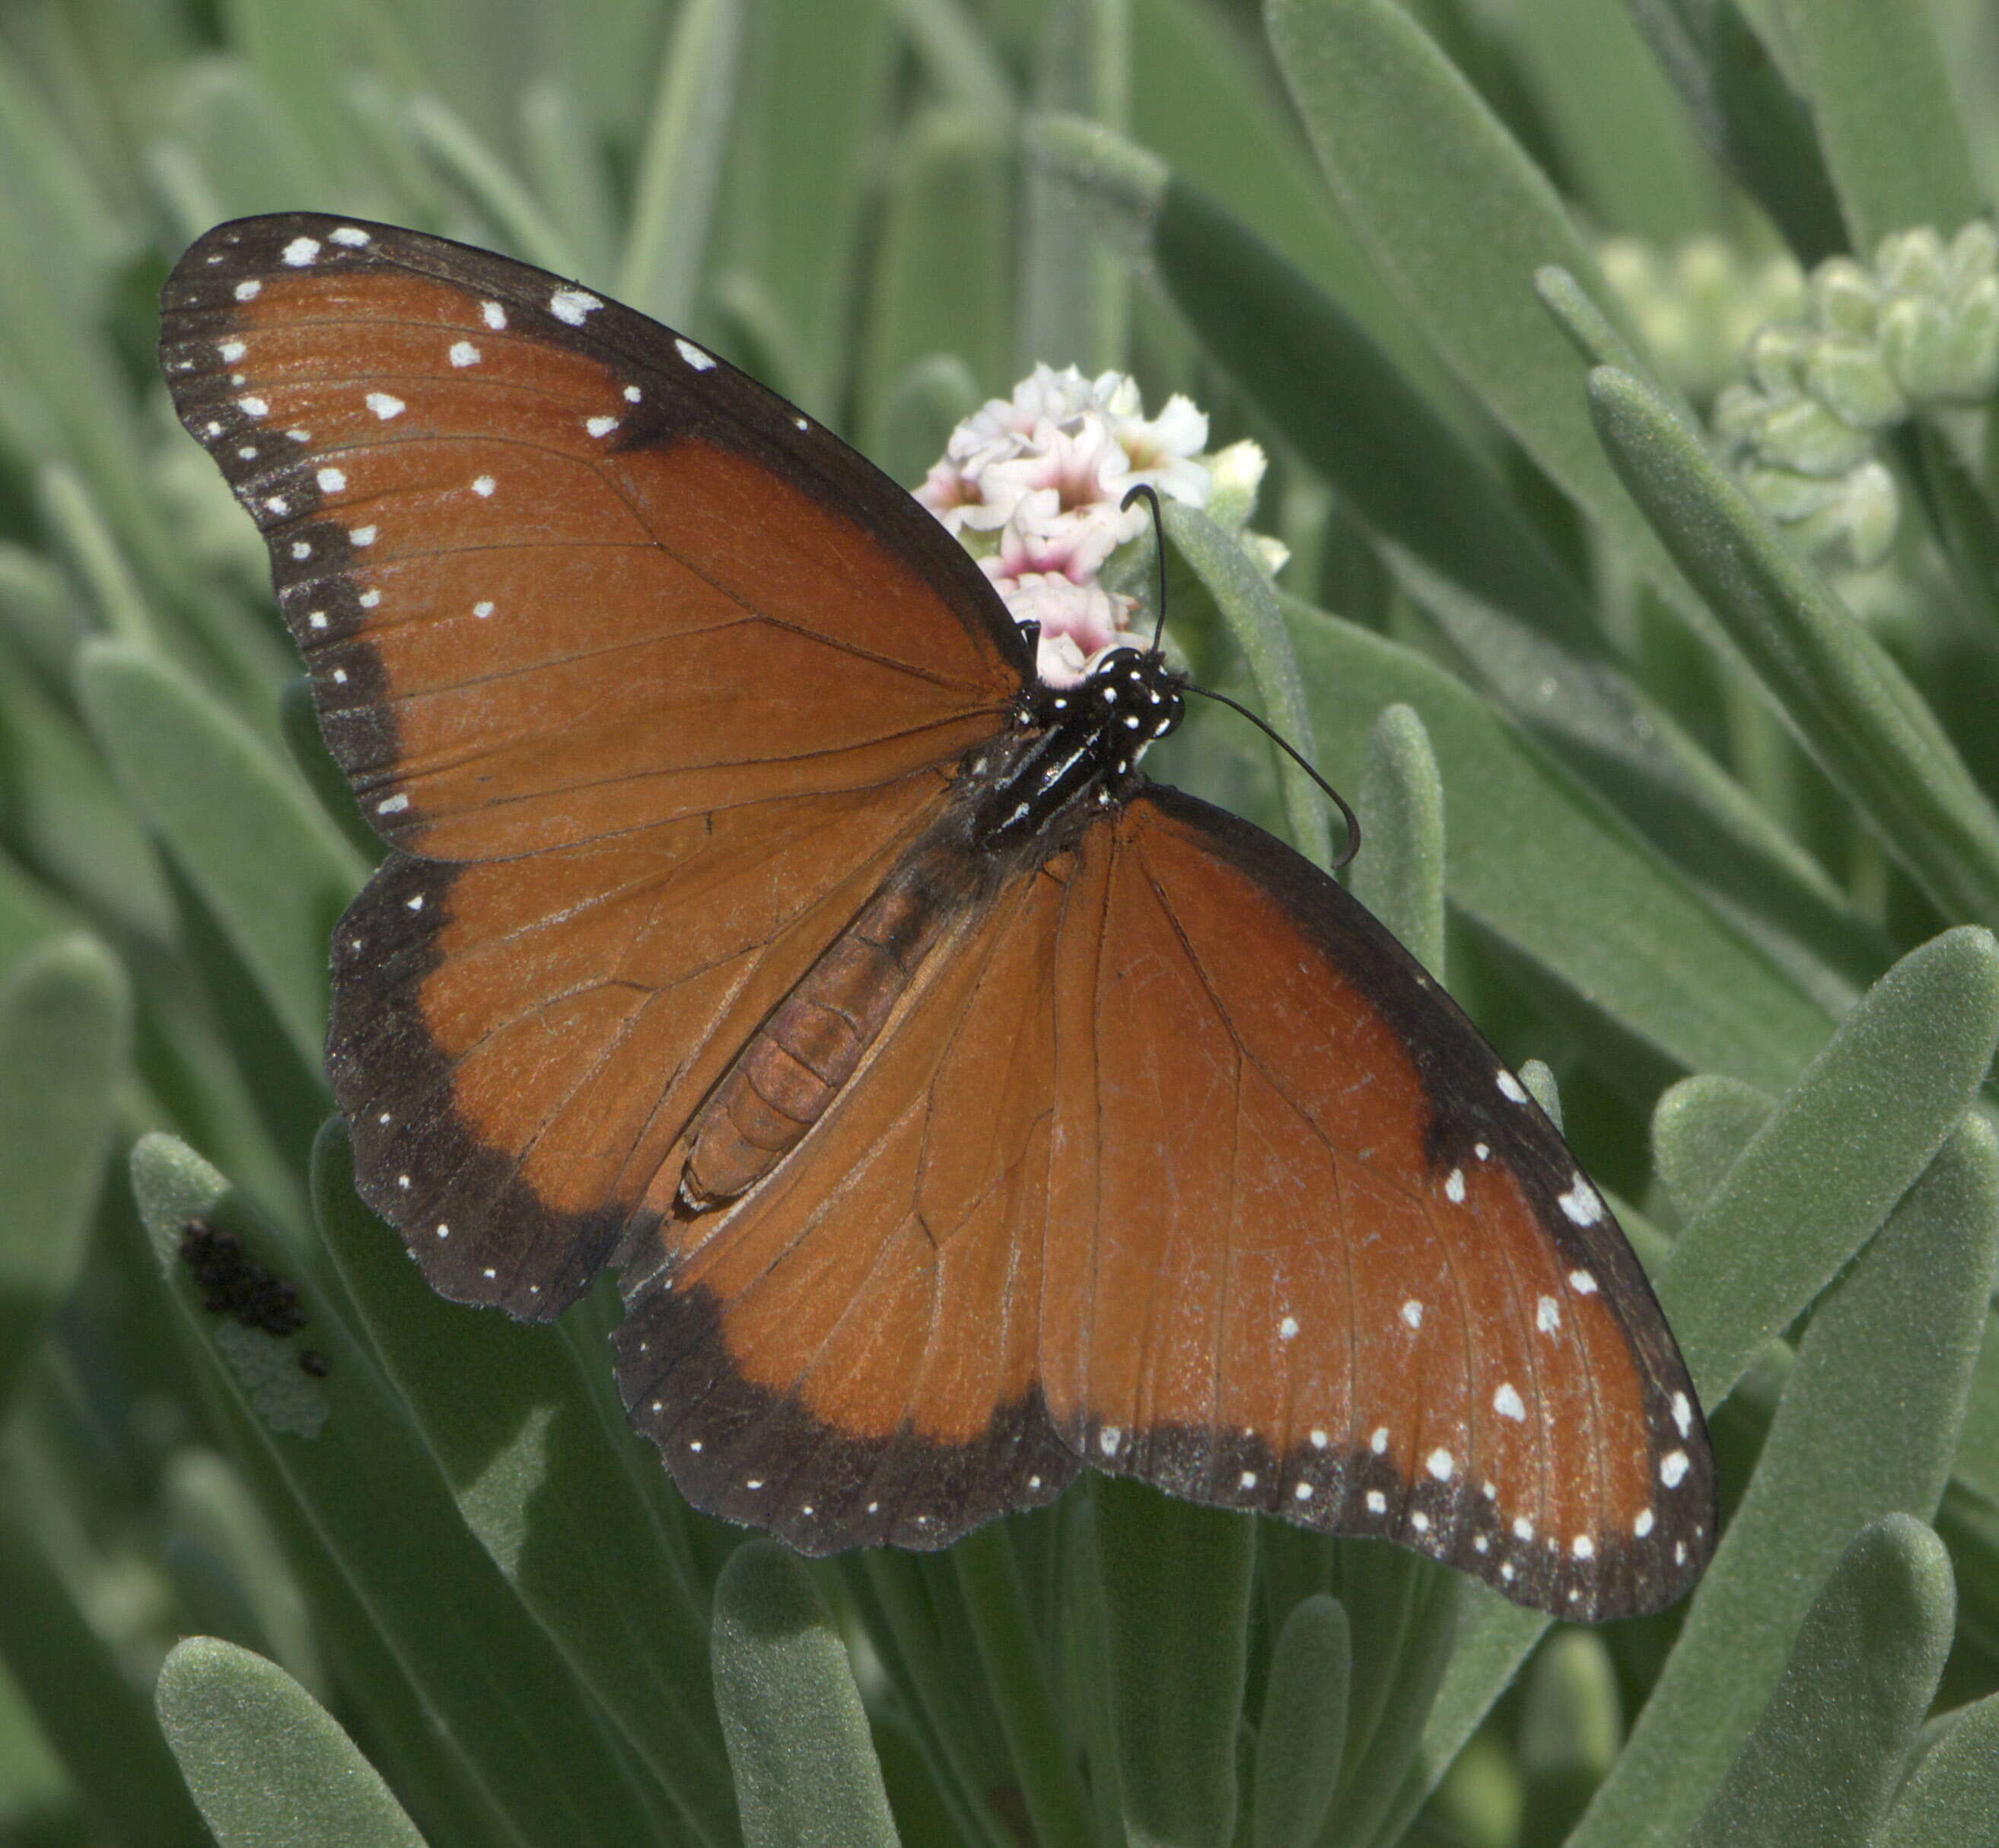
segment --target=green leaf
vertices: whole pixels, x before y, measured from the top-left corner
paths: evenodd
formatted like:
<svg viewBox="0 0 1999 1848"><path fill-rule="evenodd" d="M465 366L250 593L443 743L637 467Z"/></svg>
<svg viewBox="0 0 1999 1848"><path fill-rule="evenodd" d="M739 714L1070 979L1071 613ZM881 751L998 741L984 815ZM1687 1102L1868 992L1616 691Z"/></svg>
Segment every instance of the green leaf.
<svg viewBox="0 0 1999 1848"><path fill-rule="evenodd" d="M1881 1232L1820 1302L1804 1335L1755 1475L1692 1603L1679 1639L1633 1728L1629 1743L1571 1840L1571 1848L1637 1848L1679 1840L1772 1695L1815 1592L1858 1528L1896 1511L1927 1518L1946 1482L1992 1282L1999 1222L1999 1145L1981 1119L1961 1124Z"/></svg>
<svg viewBox="0 0 1999 1848"><path fill-rule="evenodd" d="M651 123L643 150L616 290L620 299L674 327L685 324L696 299L737 87L738 65L744 27L743 0L688 0L674 19L661 67Z"/></svg>
<svg viewBox="0 0 1999 1848"><path fill-rule="evenodd" d="M1024 372L1038 362L1079 365L1086 375L1129 365L1131 278L1078 202L1041 169L1030 164L1020 178L1020 316L1016 349L1017 369ZM1041 25L1033 88L1034 106L1038 112L1067 112L1081 115L1114 132L1124 129L1128 112L1131 55L1130 8L1126 0L1050 0Z"/></svg>
<svg viewBox="0 0 1999 1848"><path fill-rule="evenodd" d="M1541 310L1532 286L1536 271L1550 263L1569 269L1601 303L1616 303L1558 195L1465 78L1395 0L1266 0L1265 15L1273 47L1331 188L1412 320L1546 472L1674 594L1682 594L1658 545L1607 465L1590 431L1578 357Z"/></svg>
<svg viewBox="0 0 1999 1848"><path fill-rule="evenodd" d="M683 1562L660 1530L632 1473L659 1467L656 1455L633 1445L622 1426L608 1432L573 1348L559 1331L449 1303L423 1285L400 1239L359 1201L352 1186L352 1149L345 1126L336 1119L324 1128L314 1151L314 1202L320 1228L376 1352L446 1480L466 1525L705 1841L731 1839L736 1827L722 1741L706 1685L707 1629Z"/></svg>
<svg viewBox="0 0 1999 1848"><path fill-rule="evenodd" d="M161 1667L155 1694L161 1724L220 1848L422 1848L422 1838L375 1770L331 1715L283 1670L255 1655L217 1639L193 1636L178 1643Z"/></svg>
<svg viewBox="0 0 1999 1848"><path fill-rule="evenodd" d="M1478 417L1431 349L1408 322L1328 192L1262 44L1225 12L1203 0L1133 0L1131 120L1126 131L1291 263L1353 317L1422 395L1462 426L1477 427Z"/></svg>
<svg viewBox="0 0 1999 1848"><path fill-rule="evenodd" d="M1761 1347L1811 1301L1928 1165L1973 1098L1999 1043L1999 947L1983 929L1961 926L1910 953L1858 1003L1727 1172L1678 1241L1658 1292L1705 1405L1717 1405Z"/></svg>
<svg viewBox="0 0 1999 1848"><path fill-rule="evenodd" d="M1999 1817L1999 1695L1990 1695L1953 1716L1948 1732L1925 1754L1904 1784L1876 1840L1876 1848L1962 1848L1962 1845L1993 1838Z"/></svg>
<svg viewBox="0 0 1999 1848"><path fill-rule="evenodd" d="M1817 130L1857 254L1866 255L1890 231L1928 224L1948 236L1987 210L1931 11L1926 5L1883 5L1879 0L1782 0L1779 9L1803 71Z"/></svg>
<svg viewBox="0 0 1999 1848"><path fill-rule="evenodd" d="M951 1552L987 1679L1003 1729L1038 1848L1088 1848L1094 1836L1087 1797L1076 1774L1047 1677L1009 1524L993 1521L965 1536Z"/></svg>
<svg viewBox="0 0 1999 1848"><path fill-rule="evenodd" d="M1245 1666L1246 1623L1255 1551L1255 1521L1249 1517L1193 1506L1123 1478L1093 1478L1097 1553L1106 1613L1110 1699L1124 1822L1133 1848L1225 1848L1232 1839L1238 1805L1236 1750Z"/></svg>
<svg viewBox="0 0 1999 1848"><path fill-rule="evenodd" d="M1435 754L1419 715L1409 705L1398 704L1384 708L1370 733L1367 765L1355 803L1362 826L1362 851L1353 861L1353 891L1439 981L1444 979L1444 913L1445 828L1443 787Z"/></svg>
<svg viewBox="0 0 1999 1848"><path fill-rule="evenodd" d="M1709 229L1718 206L1717 175L1675 95L1623 6L1598 0L1531 0L1515 14L1512 37L1530 95L1544 115L1578 196L1596 222L1669 247Z"/></svg>
<svg viewBox="0 0 1999 1848"><path fill-rule="evenodd" d="M1476 595L1588 652L1599 645L1578 587L1502 486L1488 464L1429 402L1351 311L1202 191L1171 175L1155 157L1089 123L1045 119L1029 124L1026 143L1031 157L1065 175L1140 253L1197 337L1277 431L1381 533Z"/></svg>
<svg viewBox="0 0 1999 1848"><path fill-rule="evenodd" d="M1827 1019L1789 975L1709 907L1585 790L1457 679L1413 651L1288 599L1284 605L1325 752L1322 767L1337 787L1358 781L1364 741L1384 706L1405 702L1420 714L1439 761L1451 820L1446 845L1447 891L1452 903L1644 1042L1669 1071L1718 1070L1773 1089L1782 1086L1824 1043Z"/></svg>
<svg viewBox="0 0 1999 1848"><path fill-rule="evenodd" d="M1166 536L1213 598L1250 669L1268 722L1309 762L1315 755L1311 718L1291 639L1273 587L1236 540L1202 512L1169 498L1161 506ZM1301 851L1321 867L1330 862L1332 850L1324 797L1301 768L1286 756L1280 767L1291 833Z"/></svg>
<svg viewBox="0 0 1999 1848"><path fill-rule="evenodd" d="M151 1713L40 1545L16 1513L20 1485L9 1480L0 1497L0 1650L50 1746L65 1765L85 1809L104 1840L131 1848L204 1848L206 1836Z"/></svg>
<svg viewBox="0 0 1999 1848"><path fill-rule="evenodd" d="M210 1359L212 1379L242 1416L241 1428L303 1511L421 1700L430 1723L456 1745L487 1798L522 1843L553 1840L622 1845L645 1838L650 1825L625 1769L556 1651L466 1527L404 1410L327 1296L271 1237L218 1172L170 1137L147 1136L132 1154L133 1189L171 1300L196 1348ZM194 1276L177 1254L186 1221L196 1216L237 1236L247 1259L262 1263L297 1288L308 1318L303 1333L281 1338L204 1313ZM324 1357L324 1377L306 1374L297 1357L304 1347Z"/></svg>
<svg viewBox="0 0 1999 1848"><path fill-rule="evenodd" d="M745 275L793 355L786 383L801 406L821 420L835 420L849 343L848 309L868 177L896 48L887 0L852 0L840 7L795 4L754 7L709 269L712 279Z"/></svg>
<svg viewBox="0 0 1999 1848"><path fill-rule="evenodd" d="M1775 1106L1768 1094L1738 1081L1704 1074L1682 1080L1661 1095L1651 1120L1654 1173L1683 1216L1691 1216L1705 1206L1749 1140L1769 1119Z"/></svg>
<svg viewBox="0 0 1999 1848"><path fill-rule="evenodd" d="M1308 1848L1318 1840L1339 1783L1346 1732L1352 1662L1350 1630L1345 1611L1337 1600L1321 1593L1299 1601L1287 1617L1272 1653L1255 1754L1252 1813L1253 1848Z"/></svg>
<svg viewBox="0 0 1999 1848"><path fill-rule="evenodd" d="M1956 1603L1949 1557L1934 1532L1909 1516L1893 1514L1866 1527L1854 1538L1808 1613L1767 1708L1685 1840L1689 1848L1784 1848L1807 1840L1817 1848L1866 1848L1895 1788L1904 1762L1931 1701L1952 1639Z"/></svg>
<svg viewBox="0 0 1999 1848"><path fill-rule="evenodd" d="M861 435L866 445L900 480L913 486L942 452L951 419L923 453L907 456L888 452L886 441L896 395L913 366L949 355L968 369L975 393L1003 394L1010 389L1012 371L1010 197L1006 146L984 123L938 109L920 116L900 137L873 274L863 383ZM958 415L975 407L977 396Z"/></svg>
<svg viewBox="0 0 1999 1848"><path fill-rule="evenodd" d="M79 695L92 730L132 801L215 920L310 1071L319 1069L325 1030L328 936L361 882L363 867L284 763L182 671L132 643L99 640L85 645L78 668Z"/></svg>
<svg viewBox="0 0 1999 1848"><path fill-rule="evenodd" d="M1602 367L1590 375L1589 399L1606 447L1633 493L1814 758L1857 805L1882 843L1949 915L1999 923L1999 819L1959 757L1956 748L1897 666L1818 576L1789 549L1765 517L1658 395L1626 373Z"/></svg>
<svg viewBox="0 0 1999 1848"><path fill-rule="evenodd" d="M1803 261L1813 264L1845 247L1838 204L1817 146L1810 113L1734 0L1627 0L1631 12L1685 103L1710 152L1763 206Z"/></svg>
<svg viewBox="0 0 1999 1848"><path fill-rule="evenodd" d="M0 991L0 1200L6 1203L0 1220L0 1407L6 1407L54 1313L68 1296L81 1268L109 1151L115 1109L115 1088L125 1073L131 1008L123 967L92 938L62 937L31 950L16 963Z"/></svg>
<svg viewBox="0 0 1999 1848"><path fill-rule="evenodd" d="M715 1691L736 1781L746 1848L889 1848L898 1840L864 1710L844 1650L823 1601L799 1562L774 1542L759 1539L733 1552L716 1584L712 1637Z"/></svg>

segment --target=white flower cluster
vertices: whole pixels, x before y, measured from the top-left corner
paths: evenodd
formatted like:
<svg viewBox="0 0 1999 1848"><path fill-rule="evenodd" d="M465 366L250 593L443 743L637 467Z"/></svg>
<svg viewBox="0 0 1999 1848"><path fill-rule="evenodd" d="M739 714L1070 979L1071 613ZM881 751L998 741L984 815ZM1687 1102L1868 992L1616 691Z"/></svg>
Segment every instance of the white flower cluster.
<svg viewBox="0 0 1999 1848"><path fill-rule="evenodd" d="M1143 531L1149 517L1143 504L1121 509L1123 497L1142 482L1197 509L1209 506L1214 478L1198 457L1207 441L1207 417L1183 396L1173 396L1155 420L1145 419L1136 383L1115 371L1087 380L1072 366L1058 372L1043 364L1017 386L1011 400L993 399L959 424L916 496L965 543L1000 591L1016 621L1041 624L1038 676L1052 687L1076 684L1095 655L1125 637L1134 600L1107 591L1097 579L1110 554Z"/></svg>

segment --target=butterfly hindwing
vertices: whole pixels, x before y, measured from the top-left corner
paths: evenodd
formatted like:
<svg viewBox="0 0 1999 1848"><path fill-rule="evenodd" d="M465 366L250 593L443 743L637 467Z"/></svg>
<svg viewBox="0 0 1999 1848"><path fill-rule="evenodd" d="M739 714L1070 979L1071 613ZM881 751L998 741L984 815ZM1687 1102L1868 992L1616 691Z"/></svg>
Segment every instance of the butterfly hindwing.
<svg viewBox="0 0 1999 1848"><path fill-rule="evenodd" d="M1082 846L1057 959L1056 1123L1041 1346L1044 1393L1058 1430L1087 1460L1208 1503L1259 1510L1326 1531L1387 1536L1478 1574L1517 1601L1584 1619L1653 1608L1681 1594L1712 1550L1716 1530L1712 1465L1692 1389L1643 1274L1603 1201L1516 1078L1412 957L1334 881L1259 829L1175 791L1152 787Z"/></svg>

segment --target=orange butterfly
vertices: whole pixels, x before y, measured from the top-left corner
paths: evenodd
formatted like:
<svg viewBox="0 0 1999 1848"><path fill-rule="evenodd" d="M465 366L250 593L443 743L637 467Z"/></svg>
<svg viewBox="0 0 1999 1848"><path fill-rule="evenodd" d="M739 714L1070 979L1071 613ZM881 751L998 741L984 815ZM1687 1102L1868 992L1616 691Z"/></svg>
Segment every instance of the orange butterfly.
<svg viewBox="0 0 1999 1848"><path fill-rule="evenodd" d="M1593 1619L1658 1608L1688 1588L1715 1543L1714 1468L1692 1385L1644 1276L1601 1197L1517 1078L1408 954L1329 877L1256 828L1142 776L1138 751L1179 721L1181 683L1151 649L1113 650L1070 690L1048 688L995 589L928 512L826 429L691 341L587 290L502 258L390 227L293 213L221 226L189 250L165 288L162 357L178 410L267 535L280 606L308 662L326 740L391 851L337 931L329 1066L368 1197L447 1296L547 1320L618 1261L629 1310L615 1343L625 1403L691 1502L819 1553L865 1542L937 1547L995 1515L1051 1500L1086 1463L1203 1502L1403 1542L1541 1609Z"/></svg>

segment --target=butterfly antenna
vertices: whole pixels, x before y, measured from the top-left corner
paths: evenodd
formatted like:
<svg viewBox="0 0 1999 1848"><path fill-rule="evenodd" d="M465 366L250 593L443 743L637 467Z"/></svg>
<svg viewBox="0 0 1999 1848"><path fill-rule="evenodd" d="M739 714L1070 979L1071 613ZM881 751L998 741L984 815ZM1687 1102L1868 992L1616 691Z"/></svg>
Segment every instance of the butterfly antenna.
<svg viewBox="0 0 1999 1848"><path fill-rule="evenodd" d="M1356 815L1344 798L1285 738L1256 712L1232 697L1189 683L1183 690L1227 706L1246 718L1283 749L1311 779L1342 813L1347 837L1343 851L1332 863L1335 870L1343 868L1353 860L1360 846L1361 831ZM1166 571L1162 515L1158 494L1151 484L1140 482L1127 492L1121 502L1121 511L1142 497L1149 503L1155 529L1159 570L1158 614L1152 646L1156 651L1162 633L1166 599Z"/></svg>
<svg viewBox="0 0 1999 1848"><path fill-rule="evenodd" d="M1155 652L1159 649L1166 612L1166 564L1162 510L1157 492L1150 483L1139 483L1127 492L1120 502L1121 511L1127 510L1142 497L1149 503L1155 530L1159 586L1155 627L1152 646Z"/></svg>

